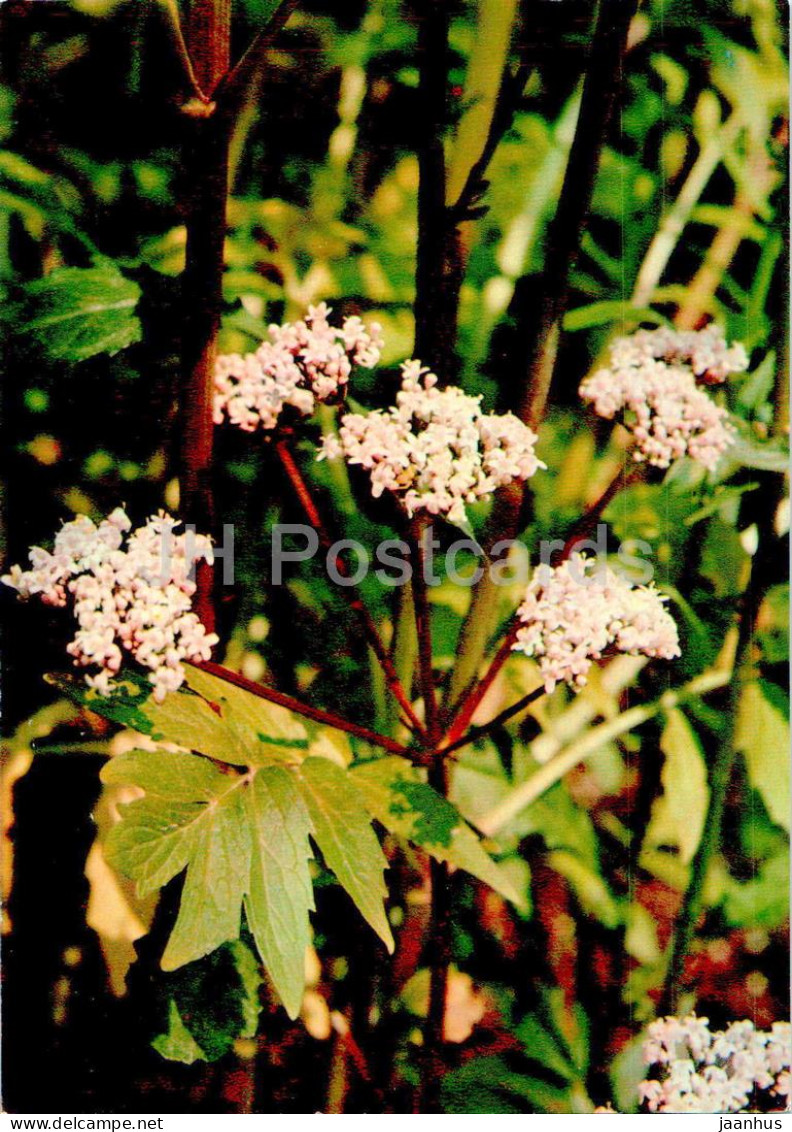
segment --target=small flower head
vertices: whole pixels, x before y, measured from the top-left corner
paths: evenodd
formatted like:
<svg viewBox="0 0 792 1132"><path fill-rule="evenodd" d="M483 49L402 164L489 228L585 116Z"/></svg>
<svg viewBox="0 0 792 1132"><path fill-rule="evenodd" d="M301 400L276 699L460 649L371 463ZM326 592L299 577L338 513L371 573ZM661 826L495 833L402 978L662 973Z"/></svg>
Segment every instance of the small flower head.
<svg viewBox="0 0 792 1132"><path fill-rule="evenodd" d="M203 536L173 535L176 522L164 512L150 518L143 526L133 529L125 512L120 507L97 526L84 515L64 525L56 535L52 552L33 547L30 553L31 569L24 571L16 565L1 580L25 598L38 595L44 603L62 607L72 604L77 631L67 650L77 666L89 669L85 681L103 694L110 693L126 654L148 671L156 699L161 701L167 692L175 690L184 682L183 661L208 660L218 637L207 632L190 607L196 586L191 576L192 558L203 557L212 560L210 540Z"/></svg>
<svg viewBox="0 0 792 1132"><path fill-rule="evenodd" d="M644 1062L656 1072L639 1086L639 1096L650 1112L682 1113L687 1112L731 1113L753 1110L757 1101L761 1102L760 1110L781 1110L787 1106L792 1045L792 1030L788 1023L775 1023L769 1032L758 1031L750 1020L735 1022L722 1031L711 1031L707 1019L691 1015L685 1018L669 1017L658 1019L649 1026L644 1048Z"/></svg>
<svg viewBox="0 0 792 1132"><path fill-rule="evenodd" d="M635 438L634 459L666 469L672 461L686 455L712 470L736 436L725 411L699 385L721 383L730 373L745 370L748 360L744 348L738 343L728 347L719 327L709 327L704 330L681 332L666 327L651 331L641 330L629 337L619 338L612 344L610 366L594 373L581 384L580 395L604 419L620 418Z"/></svg>
<svg viewBox="0 0 792 1132"><path fill-rule="evenodd" d="M339 328L329 322L330 308L322 303L309 309L303 321L269 326L270 340L263 342L256 352L248 355L222 355L217 359L215 373L214 417L216 425L227 421L245 431L276 429L286 408L302 416L311 416L317 403L330 401L341 397L354 365L372 369L378 362L382 345L379 325L373 322L367 329L357 315L345 319Z"/></svg>
<svg viewBox="0 0 792 1132"><path fill-rule="evenodd" d="M666 609L663 598L654 587L635 586L603 564L578 553L558 566L540 565L535 571L517 615L522 624L517 633L514 648L537 660L547 693L552 692L558 682L564 681L576 688L585 685L591 665L608 650L670 659L680 655L676 624Z"/></svg>
<svg viewBox="0 0 792 1132"><path fill-rule="evenodd" d="M326 438L319 458L343 456L351 465L358 465L369 473L375 498L388 491L398 498L410 517L419 512L447 516L452 523L466 520L466 506L490 495L500 486L529 479L542 464L535 455L536 434L512 414L487 414L482 411L479 397L467 395L459 387L437 388L437 377L415 360L403 364L402 384L393 407L364 414L350 413L343 415L338 437Z"/></svg>

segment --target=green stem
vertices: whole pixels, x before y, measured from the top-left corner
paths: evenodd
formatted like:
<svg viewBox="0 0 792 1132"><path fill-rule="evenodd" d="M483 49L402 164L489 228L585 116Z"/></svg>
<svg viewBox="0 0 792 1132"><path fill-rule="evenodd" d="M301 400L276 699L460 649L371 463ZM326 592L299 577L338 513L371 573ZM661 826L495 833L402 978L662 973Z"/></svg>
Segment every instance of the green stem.
<svg viewBox="0 0 792 1132"><path fill-rule="evenodd" d="M659 1014L671 1014L677 1011L683 987L685 965L704 904L704 888L710 865L720 843L726 799L736 757L735 738L737 711L741 690L752 669L751 649L757 617L770 579L777 541L772 527L772 507L760 522L760 543L752 564L751 574L741 601L739 616L739 629L733 680L730 686L727 705L728 721L727 731L711 765L709 775L710 798L701 840L692 863L690 876L677 920L669 963L659 1006Z"/></svg>
<svg viewBox="0 0 792 1132"><path fill-rule="evenodd" d="M475 823L486 836L495 836L528 806L579 764L609 743L651 719L663 711L668 711L686 700L726 686L731 678L731 673L715 670L695 678L681 688L664 693L660 698L649 704L628 709L613 719L590 729L578 740L570 744L538 769L529 779L517 786L500 802Z"/></svg>

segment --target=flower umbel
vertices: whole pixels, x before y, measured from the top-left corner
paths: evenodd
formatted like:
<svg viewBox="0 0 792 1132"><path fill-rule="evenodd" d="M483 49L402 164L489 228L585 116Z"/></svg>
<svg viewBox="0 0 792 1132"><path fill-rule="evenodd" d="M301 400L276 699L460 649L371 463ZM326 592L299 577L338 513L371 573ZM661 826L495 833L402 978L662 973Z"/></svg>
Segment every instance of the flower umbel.
<svg viewBox="0 0 792 1132"><path fill-rule="evenodd" d="M557 567L541 564L535 571L517 615L521 623L513 648L536 659L548 693L562 680L576 687L584 686L593 661L601 658L607 650L670 659L680 655L676 624L664 606L664 599L654 587L635 586L596 559L574 554Z"/></svg>
<svg viewBox="0 0 792 1132"><path fill-rule="evenodd" d="M611 348L611 365L596 372L582 383L579 391L583 400L592 404L595 412L605 419L620 417L635 439L634 459L662 468L668 467L672 461L686 455L712 470L735 436L725 411L697 383L712 384L723 382L730 373L744 370L749 360L740 343L728 347L719 327L709 327L700 331L679 332L672 329L640 330L631 336L616 339Z"/></svg>
<svg viewBox="0 0 792 1132"><path fill-rule="evenodd" d="M710 1031L708 1019L691 1015L685 1018L667 1017L651 1023L644 1047L644 1062L656 1072L639 1086L640 1097L650 1111L673 1113L696 1112L724 1113L746 1111L787 1110L790 1098L790 1061L792 1057L792 1029L787 1021L774 1023L770 1031L758 1031L750 1020L735 1022L722 1031Z"/></svg>
<svg viewBox="0 0 792 1132"><path fill-rule="evenodd" d="M530 478L543 465L535 455L536 434L512 414L487 414L481 410L480 397L467 395L458 387L437 388L437 377L417 361L408 361L402 365L402 384L393 407L364 414L348 413L343 416L338 437L326 437L320 457L344 456L348 462L369 471L374 498L388 491L397 496L410 517L421 511L434 515L446 515L453 523L466 520L465 505L487 497L498 487Z"/></svg>
<svg viewBox="0 0 792 1132"><path fill-rule="evenodd" d="M97 526L85 515L65 524L56 535L52 553L36 546L30 550L31 569L24 571L16 565L1 580L24 597L39 596L46 605L67 606L71 600L78 629L67 649L77 666L90 669L85 682L103 694L110 692L126 653L150 673L155 699L162 701L168 691L175 691L184 681L183 661L208 660L219 637L207 632L190 607L196 585L190 576L192 563L187 553L212 560L211 544L205 536L196 535L190 548L187 534L173 535L177 522L163 512L133 530L124 509L118 508Z"/></svg>
<svg viewBox="0 0 792 1132"><path fill-rule="evenodd" d="M329 322L331 310L325 303L309 308L304 320L269 327L270 341L263 342L256 352L243 356L235 354L218 356L215 372L214 420L217 425L226 420L245 431L271 430L277 427L284 409L289 407L301 416L313 414L317 402L326 402L340 396L349 379L354 364L371 369L378 363L382 344L379 325L373 322L367 329L358 316L347 317L339 328Z"/></svg>

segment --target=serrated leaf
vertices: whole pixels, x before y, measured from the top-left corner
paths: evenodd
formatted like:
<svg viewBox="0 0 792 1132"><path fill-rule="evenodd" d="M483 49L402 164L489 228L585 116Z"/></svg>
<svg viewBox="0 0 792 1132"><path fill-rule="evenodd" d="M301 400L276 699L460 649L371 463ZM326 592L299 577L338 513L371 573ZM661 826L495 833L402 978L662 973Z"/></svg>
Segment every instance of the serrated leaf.
<svg viewBox="0 0 792 1132"><path fill-rule="evenodd" d="M242 904L251 868L251 833L243 807L243 792L238 788L207 806L207 819L201 822L188 866L177 919L161 961L162 970L173 970L209 954L222 944L239 938Z"/></svg>
<svg viewBox="0 0 792 1132"><path fill-rule="evenodd" d="M15 336L51 360L77 362L101 353L115 354L141 338L141 323L134 312L141 295L139 286L121 273L112 261L104 260L89 268L64 267L55 270L45 277L26 285L21 299L14 309Z"/></svg>
<svg viewBox="0 0 792 1132"><path fill-rule="evenodd" d="M220 818L231 794L241 786L241 776L225 774L204 760L174 752L131 752L131 757L117 756L115 770L110 763L104 773L105 780L125 781L124 770L128 765L135 783L147 792L145 797L122 807L122 820L110 833L107 843L108 861L136 881L142 897L161 887L185 868L197 852L204 853L204 831ZM185 761L191 759L198 765L194 768Z"/></svg>
<svg viewBox="0 0 792 1132"><path fill-rule="evenodd" d="M126 673L109 695L101 695L78 679L56 676L49 680L83 706L113 721L148 735L156 742L165 742L198 752L218 761L238 766L260 766L280 762L293 762L302 758L308 748L308 733L302 721L294 713L251 694L227 682L188 665L185 670L187 687L168 694L162 703L157 703L145 678Z"/></svg>
<svg viewBox="0 0 792 1132"><path fill-rule="evenodd" d="M242 766L248 766L248 752L237 736L208 702L193 693L182 690L168 694L161 704L155 701L148 680L127 673L109 695L102 695L87 686L82 679L51 675L48 680L76 702L107 719L147 735L156 742L165 742L198 752L216 760Z"/></svg>
<svg viewBox="0 0 792 1132"><path fill-rule="evenodd" d="M260 995L262 976L260 967L250 948L240 940L225 944L206 957L162 977L161 993L165 1003L165 1016L158 1021L162 1030L153 1037L151 1044L164 1057L190 1064L198 1060L215 1061L229 1051L236 1039L255 1036L261 1006Z"/></svg>
<svg viewBox="0 0 792 1132"><path fill-rule="evenodd" d="M422 772L406 759L399 756L389 756L361 764L351 770L351 776L362 793L370 813L389 831L420 846L438 861L447 862L472 874L518 906L525 902L504 873L484 849L476 833L468 826L455 806L423 781Z"/></svg>
<svg viewBox="0 0 792 1132"><path fill-rule="evenodd" d="M218 788L226 779L210 760L179 752L158 752L152 757L153 752L145 750L132 750L115 756L103 765L100 776L104 783L139 786L150 797L176 801L183 800L187 789L195 801L209 801L216 796Z"/></svg>
<svg viewBox="0 0 792 1132"><path fill-rule="evenodd" d="M737 715L735 746L744 756L751 784L759 792L772 820L786 830L790 830L790 784L789 761L790 732L788 717L781 702L781 691L765 681L758 680L746 684L740 697Z"/></svg>
<svg viewBox="0 0 792 1132"><path fill-rule="evenodd" d="M688 865L696 853L704 827L709 800L708 776L703 752L695 731L681 711L675 709L670 712L659 743L665 757L661 773L662 793L654 804L646 841L652 847L671 845L677 847L680 860Z"/></svg>
<svg viewBox="0 0 792 1132"><path fill-rule="evenodd" d="M387 893L383 875L387 865L376 836L371 826L364 799L348 772L329 760L321 757L308 757L298 769L298 782L310 814L314 838L328 866L355 903L363 916L392 952L394 942L385 912L384 899Z"/></svg>
<svg viewBox="0 0 792 1132"><path fill-rule="evenodd" d="M305 955L312 936L308 913L314 909L311 878L307 862L312 855L308 838L311 827L309 814L292 772L277 766L258 771L246 795L247 819L252 829L253 842L249 884L245 902L246 917L261 957L290 1017L295 1018L299 1012L305 985Z"/></svg>

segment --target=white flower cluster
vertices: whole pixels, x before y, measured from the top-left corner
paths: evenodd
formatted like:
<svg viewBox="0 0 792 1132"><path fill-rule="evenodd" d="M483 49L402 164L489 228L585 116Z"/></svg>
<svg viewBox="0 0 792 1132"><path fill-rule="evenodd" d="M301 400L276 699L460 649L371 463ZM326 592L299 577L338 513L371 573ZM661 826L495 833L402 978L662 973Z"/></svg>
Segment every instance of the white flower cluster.
<svg viewBox="0 0 792 1132"><path fill-rule="evenodd" d="M711 384L721 382L731 373L744 370L749 362L741 343L728 348L720 328L709 327L703 330L679 332L672 329L640 330L631 336L616 339L611 348L611 366L599 370L582 382L579 392L584 401L592 404L596 413L607 420L619 416L635 437L634 459L666 469L672 461L686 455L712 470L736 436L725 411L697 383Z"/></svg>
<svg viewBox="0 0 792 1132"><path fill-rule="evenodd" d="M235 354L218 356L215 371L214 422L220 425L225 419L245 431L272 430L277 426L282 412L288 406L304 416L312 415L317 402L325 402L341 394L348 381L353 364L372 369L379 361L382 344L379 325L373 322L367 329L358 316L347 317L339 328L329 322L330 308L322 303L308 308L304 321L269 326L270 341L263 342L256 352L243 356Z"/></svg>
<svg viewBox="0 0 792 1132"><path fill-rule="evenodd" d="M555 568L545 564L537 566L517 615L521 623L513 648L537 659L547 693L552 692L558 682L565 681L576 688L585 685L592 662L602 657L607 649L621 652L670 659L680 655L676 624L664 606L664 599L654 587L635 586L596 559L574 554Z"/></svg>
<svg viewBox="0 0 792 1132"><path fill-rule="evenodd" d="M629 336L616 339L611 348L612 363L616 366L640 366L649 361L660 359L673 363L687 364L697 378L701 378L710 384L722 383L731 373L746 371L748 364L748 356L743 345L737 342L728 347L722 328L713 324L701 330L679 331L671 327L662 327L652 330L641 329Z"/></svg>
<svg viewBox="0 0 792 1132"><path fill-rule="evenodd" d="M338 437L326 437L319 458L344 456L349 463L360 466L370 473L374 498L388 490L397 496L411 517L418 511L447 516L451 522L463 522L466 517L465 505L489 496L496 488L531 477L543 465L535 455L536 434L511 413L500 415L482 412L479 396L466 395L459 387L437 388L437 377L415 360L402 364L402 384L393 407L364 414L348 413L342 418Z"/></svg>
<svg viewBox="0 0 792 1132"><path fill-rule="evenodd" d="M182 661L208 660L218 637L207 632L190 607L196 585L190 578L193 557L212 559L211 543L205 536L195 535L190 547L187 534L174 535L171 530L178 524L165 513L150 518L143 526L131 531L131 522L123 509L118 508L97 526L85 515L65 524L55 537L53 552L35 546L30 552L31 569L24 571L16 565L1 580L26 598L37 594L47 605L66 606L71 599L78 629L67 649L77 666L95 669L85 677L88 684L105 695L113 689L113 679L123 664L124 651L149 671L155 698L161 702L168 691L176 690L184 680Z"/></svg>
<svg viewBox="0 0 792 1132"><path fill-rule="evenodd" d="M774 1023L770 1031L758 1031L750 1020L735 1022L722 1031L711 1031L707 1019L691 1015L683 1019L672 1017L657 1020L649 1026L647 1039L644 1045L644 1062L657 1068L657 1075L644 1081L639 1087L640 1098L651 1112L682 1113L689 1112L727 1113L753 1110L746 1107L761 1099L761 1111L774 1106L776 1111L786 1110L790 1100L790 1062L792 1058L792 1027L786 1022Z"/></svg>

